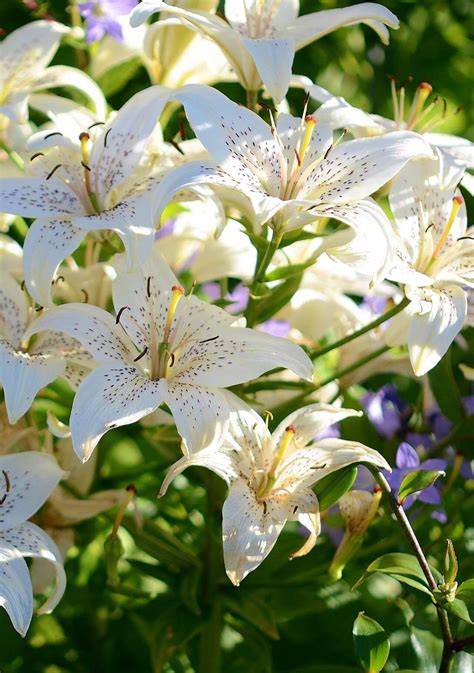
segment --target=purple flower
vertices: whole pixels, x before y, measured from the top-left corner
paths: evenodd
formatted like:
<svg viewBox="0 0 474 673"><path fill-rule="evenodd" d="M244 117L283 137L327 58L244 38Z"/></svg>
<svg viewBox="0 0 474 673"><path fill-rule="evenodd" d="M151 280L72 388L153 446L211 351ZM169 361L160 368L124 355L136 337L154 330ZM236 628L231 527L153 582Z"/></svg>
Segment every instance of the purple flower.
<svg viewBox="0 0 474 673"><path fill-rule="evenodd" d="M379 434L386 438L392 438L403 429L404 421L404 413L408 407L398 396L396 389L393 385L388 384L379 389L377 392L367 392L361 400L364 406L369 419L375 427Z"/></svg>
<svg viewBox="0 0 474 673"><path fill-rule="evenodd" d="M447 461L440 459L429 459L421 463L420 459L415 449L409 443L403 442L398 447L396 458L396 466L391 473L385 475L391 487L397 492L404 478L409 474L418 470L433 470L437 471L446 469ZM434 484L422 490L407 497L403 503L403 508L408 509L416 499L429 505L439 505L441 501L440 493Z"/></svg>
<svg viewBox="0 0 474 673"><path fill-rule="evenodd" d="M290 325L288 321L275 319L271 319L264 322L257 327L257 329L271 335L286 338L290 330Z"/></svg>
<svg viewBox="0 0 474 673"><path fill-rule="evenodd" d="M224 299L232 303L225 308L229 313L236 314L243 312L247 306L249 294L249 289L241 284L239 284L230 292L226 293ZM219 284L214 282L203 283L203 289L211 301L216 301L221 298L221 290Z"/></svg>
<svg viewBox="0 0 474 673"><path fill-rule="evenodd" d="M79 5L81 14L86 20L87 42L90 43L100 40L105 34L109 34L115 41L123 42L123 33L121 24L115 17L127 15L137 4L137 0L93 0Z"/></svg>

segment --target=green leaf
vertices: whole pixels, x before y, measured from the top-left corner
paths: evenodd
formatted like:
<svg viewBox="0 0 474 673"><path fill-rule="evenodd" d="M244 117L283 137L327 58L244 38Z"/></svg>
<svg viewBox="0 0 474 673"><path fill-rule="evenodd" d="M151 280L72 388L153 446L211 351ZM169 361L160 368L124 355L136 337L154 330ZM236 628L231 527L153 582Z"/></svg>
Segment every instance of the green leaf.
<svg viewBox="0 0 474 673"><path fill-rule="evenodd" d="M288 264L288 265L274 270L265 275L265 282L273 281L291 277L301 273L309 267L315 265L313 260L307 263L293 264Z"/></svg>
<svg viewBox="0 0 474 673"><path fill-rule="evenodd" d="M406 475L399 488L398 497L399 502L402 503L409 495L423 490L433 485L438 478L445 475L445 471L416 470Z"/></svg>
<svg viewBox="0 0 474 673"><path fill-rule="evenodd" d="M446 601L442 603L443 608L449 613L470 624L474 624L474 610L469 610L465 602L460 599L456 597L453 601Z"/></svg>
<svg viewBox="0 0 474 673"><path fill-rule="evenodd" d="M428 374L431 389L438 405L443 413L451 420L455 423L462 421L465 416L465 412L461 396L453 375L449 351L441 360Z"/></svg>
<svg viewBox="0 0 474 673"><path fill-rule="evenodd" d="M383 555L371 563L363 575L357 582L354 587L355 588L361 584L367 577L376 572L380 572L386 574L403 583L427 594L433 595L416 557L410 554L397 552ZM439 572L432 568L433 575L438 582L442 583L442 577Z"/></svg>
<svg viewBox="0 0 474 673"><path fill-rule="evenodd" d="M284 306L285 306L299 287L301 281L302 273L293 276L272 290L268 290L268 294L261 299L256 307L254 315L255 321L260 323L269 319Z"/></svg>
<svg viewBox="0 0 474 673"><path fill-rule="evenodd" d="M470 606L474 607L474 579L470 579L460 584L460 585L456 593L456 597L461 598L464 602Z"/></svg>
<svg viewBox="0 0 474 673"><path fill-rule="evenodd" d="M97 81L105 96L108 97L120 91L136 74L141 66L141 62L139 58L132 58L113 67L101 76Z"/></svg>
<svg viewBox="0 0 474 673"><path fill-rule="evenodd" d="M268 603L256 596L255 592L249 592L245 593L240 590L238 600L230 596L226 597L226 604L229 610L233 613L259 629L263 633L274 640L278 640L279 636L274 615Z"/></svg>
<svg viewBox="0 0 474 673"><path fill-rule="evenodd" d="M314 490L318 498L319 502L320 511L327 510L351 488L357 476L357 467L349 466L324 477L315 485Z"/></svg>
<svg viewBox="0 0 474 673"><path fill-rule="evenodd" d="M382 626L377 622L361 612L356 619L353 626L353 634L355 651L365 670L369 673L377 673L383 669L388 658L390 647L390 642L388 637Z"/></svg>

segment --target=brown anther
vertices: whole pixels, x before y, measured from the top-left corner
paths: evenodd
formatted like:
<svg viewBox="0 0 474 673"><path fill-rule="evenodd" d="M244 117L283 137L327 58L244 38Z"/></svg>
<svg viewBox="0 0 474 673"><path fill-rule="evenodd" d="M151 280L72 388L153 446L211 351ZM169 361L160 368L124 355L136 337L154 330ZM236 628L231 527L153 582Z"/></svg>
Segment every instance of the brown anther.
<svg viewBox="0 0 474 673"><path fill-rule="evenodd" d="M171 289L173 293L175 291L176 291L183 295L185 294L185 291L183 287L179 285L173 285Z"/></svg>
<svg viewBox="0 0 474 673"><path fill-rule="evenodd" d="M88 127L88 131L89 130L97 126L101 125L105 125L105 122L101 122L99 121L92 124Z"/></svg>
<svg viewBox="0 0 474 673"><path fill-rule="evenodd" d="M64 135L60 132L52 132L44 136L43 140L45 140L49 138L57 135L61 136Z"/></svg>
<svg viewBox="0 0 474 673"><path fill-rule="evenodd" d="M91 170L91 168L82 161L81 160L81 164L83 168L90 172Z"/></svg>
<svg viewBox="0 0 474 673"><path fill-rule="evenodd" d="M137 362L145 356L148 351L148 347L146 345L145 347L141 353L134 359L134 362Z"/></svg>
<svg viewBox="0 0 474 673"><path fill-rule="evenodd" d="M290 425L285 428L285 432L290 432L294 434L296 434L296 427L294 425Z"/></svg>
<svg viewBox="0 0 474 673"><path fill-rule="evenodd" d="M89 296L88 295L87 291L83 288L81 288L81 291L84 295L84 303L88 303Z"/></svg>
<svg viewBox="0 0 474 673"><path fill-rule="evenodd" d="M137 490L134 484L132 483L128 485L127 485L125 489L127 492L132 493L135 495L137 494Z"/></svg>
<svg viewBox="0 0 474 673"><path fill-rule="evenodd" d="M150 275L147 279L147 297L150 298L151 296L151 282L152 278Z"/></svg>
<svg viewBox="0 0 474 673"><path fill-rule="evenodd" d="M105 134L104 137L104 148L108 147L107 146L107 144L108 136L112 129L110 127Z"/></svg>
<svg viewBox="0 0 474 673"><path fill-rule="evenodd" d="M170 139L169 142L181 155L185 156L185 153L176 141L172 139Z"/></svg>
<svg viewBox="0 0 474 673"><path fill-rule="evenodd" d="M186 128L184 122L185 121L180 121L179 126L179 132L180 136L183 141L186 140L187 135L186 132Z"/></svg>
<svg viewBox="0 0 474 673"><path fill-rule="evenodd" d="M173 367L175 362L175 354L173 353L171 353L169 358L168 365L169 367Z"/></svg>
<svg viewBox="0 0 474 673"><path fill-rule="evenodd" d="M118 324L119 324L121 316L124 311L129 308L128 306L125 306L121 307L116 317L115 323Z"/></svg>
<svg viewBox="0 0 474 673"><path fill-rule="evenodd" d="M433 89L431 85L429 83L425 82L421 82L418 86L417 88L428 91L431 93Z"/></svg>
<svg viewBox="0 0 474 673"><path fill-rule="evenodd" d="M37 158L37 157L41 156L45 156L44 153L40 152L38 152L36 153L30 157L30 162Z"/></svg>
<svg viewBox="0 0 474 673"><path fill-rule="evenodd" d="M81 132L79 135L79 139L81 143L85 141L91 140L90 139L90 135L86 132Z"/></svg>
<svg viewBox="0 0 474 673"><path fill-rule="evenodd" d="M294 151L296 158L298 166L300 167L302 162L298 152L296 148L295 147Z"/></svg>
<svg viewBox="0 0 474 673"><path fill-rule="evenodd" d="M62 165L63 164L59 164L55 166L46 177L46 180L49 180L54 174Z"/></svg>

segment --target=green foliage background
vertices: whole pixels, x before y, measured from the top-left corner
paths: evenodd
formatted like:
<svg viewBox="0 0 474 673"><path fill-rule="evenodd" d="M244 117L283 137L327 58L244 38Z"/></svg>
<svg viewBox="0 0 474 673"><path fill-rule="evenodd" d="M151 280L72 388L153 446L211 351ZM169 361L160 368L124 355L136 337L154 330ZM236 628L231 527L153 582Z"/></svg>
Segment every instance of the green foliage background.
<svg viewBox="0 0 474 673"><path fill-rule="evenodd" d="M166 467L179 455L178 437L172 432L135 429L111 431L101 442L98 475L94 490L124 486L133 480L139 492L139 502L149 522L141 533L130 518L121 531L126 559L120 564L121 586L116 591L107 586L102 544L111 530L111 520L106 514L77 527L77 543L66 565L69 582L64 599L52 615L35 619L25 641L14 632L4 611L0 609L0 671L6 673L191 673L208 655L210 667L220 655L225 673L356 673L358 666L352 646L352 623L361 609L381 623L391 638L392 651L387 670L411 669L426 673L436 671L434 662L440 646L434 610L423 595L414 595L392 580L376 575L352 593L351 587L374 558L389 551L409 551L395 523L387 515L373 523L358 556L337 583L330 583L326 573L335 549L325 535L310 556L288 563L288 555L302 542L296 527L286 529L268 560L238 588L232 587L224 574L219 535L222 482L197 467L178 480L162 502L155 498ZM474 8L470 0L387 0L386 5L401 18L401 30L392 33L390 47L383 48L373 32L360 26L335 32L297 54L294 73L305 74L354 104L388 116L392 114L387 73L403 80L411 74L414 84L428 80L453 110L462 105L465 109L447 122L443 130L474 138L472 33ZM452 537L459 555L461 580L474 576L474 494L454 486L445 500L450 522L443 528L425 512L415 520L415 530L435 566L441 562L445 537ZM384 442L366 420L352 419L343 424L342 435L367 442L392 461L397 442ZM0 6L0 25L8 32L32 19L31 13L18 0L8 0ZM144 69L139 68L125 85L108 100L115 109L149 83ZM216 653L211 643L197 636L222 609L226 622L222 650ZM352 4L334 0L302 1L303 13ZM420 385L399 379L404 398L416 408L420 398ZM66 2L55 0L44 5L49 13L67 23ZM474 668L469 654L458 656L453 673L471 673ZM54 62L74 64L72 49L62 46ZM302 92L293 92L290 98L296 113L301 109ZM238 85L228 85L227 91L236 101L243 98ZM368 384L375 388L387 381L380 376ZM468 632L467 626L457 625L458 636Z"/></svg>

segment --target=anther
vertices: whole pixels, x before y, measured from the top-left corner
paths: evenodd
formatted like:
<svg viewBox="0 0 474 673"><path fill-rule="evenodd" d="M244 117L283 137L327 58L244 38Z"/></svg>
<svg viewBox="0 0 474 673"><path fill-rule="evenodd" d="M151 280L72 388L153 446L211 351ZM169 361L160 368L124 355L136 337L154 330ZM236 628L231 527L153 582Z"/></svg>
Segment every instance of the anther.
<svg viewBox="0 0 474 673"><path fill-rule="evenodd" d="M186 129L185 125L183 121L180 121L179 126L179 132L180 136L183 141L186 140Z"/></svg>
<svg viewBox="0 0 474 673"><path fill-rule="evenodd" d="M44 153L40 152L38 152L36 153L30 157L30 162L39 157L40 156L45 156Z"/></svg>
<svg viewBox="0 0 474 673"><path fill-rule="evenodd" d="M49 180L54 174L62 165L63 164L59 164L55 166L46 177L46 180Z"/></svg>
<svg viewBox="0 0 474 673"><path fill-rule="evenodd" d="M86 132L81 132L79 135L79 141L83 144L90 140L90 135Z"/></svg>
<svg viewBox="0 0 474 673"><path fill-rule="evenodd" d="M119 324L121 317L124 311L129 308L128 306L124 306L122 307L121 307L116 317L115 324Z"/></svg>
<svg viewBox="0 0 474 673"><path fill-rule="evenodd" d="M45 140L49 138L57 135L62 136L64 135L60 132L53 132L44 136L43 140Z"/></svg>
<svg viewBox="0 0 474 673"><path fill-rule="evenodd" d="M134 360L134 362L137 362L145 356L148 351L148 347L146 345L144 349Z"/></svg>
<svg viewBox="0 0 474 673"><path fill-rule="evenodd" d="M150 298L151 298L151 282L152 278L150 275L147 279L147 297Z"/></svg>
<svg viewBox="0 0 474 673"><path fill-rule="evenodd" d="M81 288L81 291L84 295L84 303L88 303L89 296L88 295L87 291L83 288Z"/></svg>
<svg viewBox="0 0 474 673"><path fill-rule="evenodd" d="M219 338L219 335L218 335L211 337L204 340L202 340L198 343L202 344L206 343L211 342Z"/></svg>
<svg viewBox="0 0 474 673"><path fill-rule="evenodd" d="M175 354L171 352L168 363L168 367L173 367L173 366L175 362Z"/></svg>
<svg viewBox="0 0 474 673"><path fill-rule="evenodd" d="M101 125L105 125L105 122L101 122L99 121L92 124L88 127L88 131L89 130L97 126Z"/></svg>
<svg viewBox="0 0 474 673"><path fill-rule="evenodd" d="M106 132L104 136L104 148L108 147L107 146L108 135L109 135L112 129L110 127Z"/></svg>
<svg viewBox="0 0 474 673"><path fill-rule="evenodd" d="M81 166L82 164L83 168L90 172L91 170L91 168L87 165L83 162L85 161L81 161Z"/></svg>
<svg viewBox="0 0 474 673"><path fill-rule="evenodd" d="M21 284L20 286L22 291L25 291L26 284L25 280L22 280Z"/></svg>

